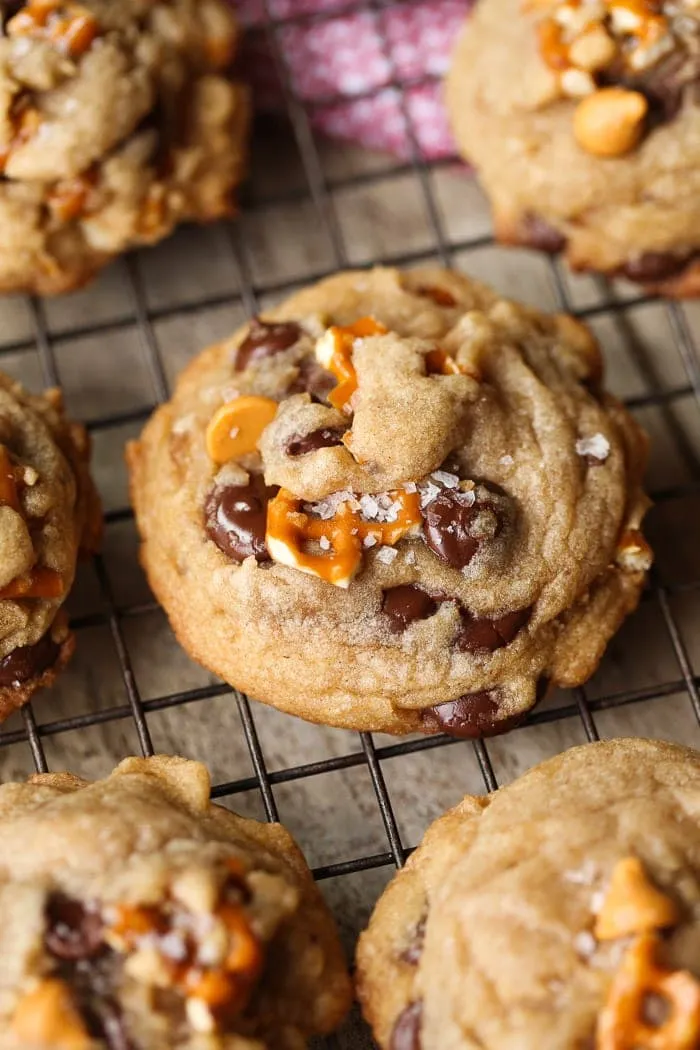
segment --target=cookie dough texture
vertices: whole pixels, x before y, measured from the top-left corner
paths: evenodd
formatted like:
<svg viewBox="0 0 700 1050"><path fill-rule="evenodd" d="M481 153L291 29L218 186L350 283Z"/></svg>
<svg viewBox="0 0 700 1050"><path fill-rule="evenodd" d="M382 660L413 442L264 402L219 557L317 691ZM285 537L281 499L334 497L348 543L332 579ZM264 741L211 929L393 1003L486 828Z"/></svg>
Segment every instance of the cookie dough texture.
<svg viewBox="0 0 700 1050"><path fill-rule="evenodd" d="M648 502L640 486L646 458L646 439L623 407L601 390L601 353L587 329L567 316L549 317L506 300L457 272L426 268L404 273L391 269L341 273L297 294L265 315L267 329L256 324L198 356L180 378L172 400L158 409L128 454L143 566L183 646L198 661L253 697L310 720L348 728L398 733L450 731L464 736L497 731L528 710L549 680L570 687L592 674L611 635L638 601L649 557L637 529ZM262 503L281 485L319 517L332 515L337 492L359 496L360 514L378 515L372 494L420 489L422 524L407 538L363 548L360 570L344 589L266 557L263 513L259 543L227 553L227 543L235 547L236 501L253 486ZM262 454L218 468L209 457L204 434L221 403L249 393L279 401L277 415L259 439ZM365 315L382 322L388 332L355 341L353 355L358 384L349 416L325 401L334 378L314 358L314 346L329 324L348 325ZM426 374L437 347L459 365L458 374ZM303 452L304 440L329 430L332 445Z"/></svg>
<svg viewBox="0 0 700 1050"><path fill-rule="evenodd" d="M136 245L156 243L181 221L210 221L232 212L233 191L244 171L249 108L248 91L227 75L238 40L231 7L222 0L93 0L56 4L42 0L29 0L0 8L4 30L0 39L0 156L4 177L0 190L0 290L31 290L44 294L67 291L84 283L113 257Z"/></svg>
<svg viewBox="0 0 700 1050"><path fill-rule="evenodd" d="M78 556L98 549L102 518L98 497L89 474L90 439L83 427L66 419L59 390L50 390L39 396L31 395L16 382L0 373L0 720L28 700L38 687L49 685L73 652L74 644L62 606L72 587Z"/></svg>
<svg viewBox="0 0 700 1050"><path fill-rule="evenodd" d="M469 798L432 825L422 843L382 896L358 947L358 987L363 1008L381 1048L433 1050L505 1050L516 1045L522 1050L571 1050L592 1044L596 1020L620 960L620 943L596 943L592 934L596 910L619 860L632 856L639 858L652 882L679 906L682 919L665 940L669 968L688 968L698 977L700 952L700 756L691 750L664 743L642 740L618 740L576 748L548 761L488 798ZM413 1042L391 1039L398 1017L412 1003L414 1008Z"/></svg>
<svg viewBox="0 0 700 1050"><path fill-rule="evenodd" d="M160 755L150 759L125 759L107 779L91 783L67 773L36 775L26 783L10 783L0 787L0 891L2 966L0 977L0 1041L5 1050L123 1050L301 1050L309 1035L327 1032L341 1020L349 1004L350 986L335 929L298 847L283 827L247 820L209 802L209 777L202 764ZM206 1032L206 1010L184 1009L183 986L194 988L194 978L217 973L220 920L228 914L237 921L233 929L252 933L264 960L246 1005L218 1016L216 1025ZM114 941L115 915L139 916L147 935L127 948ZM23 1002L37 1003L37 995L45 997L34 1012L38 1043L27 1042L29 1024ZM47 1003L46 989L57 984L65 996L63 1017ZM200 960L200 970L182 981L176 965L195 968L194 959Z"/></svg>
<svg viewBox="0 0 700 1050"><path fill-rule="evenodd" d="M626 276L661 294L700 295L700 266L695 257L700 247L700 109L696 84L689 86L673 119L655 126L635 149L623 156L600 158L579 147L574 136L575 99L550 100L552 75L540 57L536 26L547 8L515 0L481 0L462 31L455 48L446 87L448 111L460 151L474 165L492 204L495 233L499 240L563 252L573 268Z"/></svg>

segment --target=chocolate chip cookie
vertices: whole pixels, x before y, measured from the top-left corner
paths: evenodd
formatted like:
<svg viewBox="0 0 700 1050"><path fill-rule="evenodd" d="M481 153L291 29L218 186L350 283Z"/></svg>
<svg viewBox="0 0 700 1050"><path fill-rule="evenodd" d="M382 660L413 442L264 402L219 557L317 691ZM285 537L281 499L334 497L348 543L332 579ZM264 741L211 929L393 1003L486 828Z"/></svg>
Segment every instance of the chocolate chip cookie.
<svg viewBox="0 0 700 1050"><path fill-rule="evenodd" d="M0 900L3 970L0 1006L0 1044L7 1050L301 1050L309 1036L327 1032L340 1022L350 1003L350 983L334 925L297 845L283 827L247 820L209 802L209 775L200 763L160 755L150 759L126 758L107 779L91 783L69 774L46 774L0 787Z"/></svg>
<svg viewBox="0 0 700 1050"><path fill-rule="evenodd" d="M532 246L548 252L563 252L573 268L626 277L652 291L674 296L700 295L700 109L698 89L700 74L700 13L691 0L652 0L648 3L597 0L481 0L457 43L447 83L447 102L458 145L477 170L492 204L496 236L504 242Z"/></svg>
<svg viewBox="0 0 700 1050"><path fill-rule="evenodd" d="M230 5L221 0L28 0L0 4L0 168L0 289L58 293L78 287L115 256L136 245L155 243L184 220L208 221L232 212L232 193L244 169L249 107L247 91L227 74L236 48L237 32Z"/></svg>
<svg viewBox="0 0 700 1050"><path fill-rule="evenodd" d="M51 683L72 654L74 643L62 606L72 586L78 553L94 551L98 545L101 527L100 504L88 472L89 442L85 429L66 420L59 391L52 390L39 397L29 394L18 384L0 373L0 721L28 700L37 689Z"/></svg>
<svg viewBox="0 0 700 1050"><path fill-rule="evenodd" d="M405 273L390 269L342 273L300 293L191 362L169 403L159 408L128 454L145 570L184 647L197 660L252 696L302 717L335 726L400 733L416 731L474 736L503 729L525 713L551 682L569 686L583 682L595 669L609 638L637 603L650 558L638 526L648 503L641 488L647 441L623 407L602 390L600 351L587 329L568 316L547 316L508 301L458 273L428 268Z"/></svg>
<svg viewBox="0 0 700 1050"><path fill-rule="evenodd" d="M689 1050L700 1043L700 754L668 743L629 739L582 746L546 762L489 798L468 798L430 827L423 842L382 896L358 947L358 986L362 1006L382 1050L564 1050L663 1047L667 1050Z"/></svg>

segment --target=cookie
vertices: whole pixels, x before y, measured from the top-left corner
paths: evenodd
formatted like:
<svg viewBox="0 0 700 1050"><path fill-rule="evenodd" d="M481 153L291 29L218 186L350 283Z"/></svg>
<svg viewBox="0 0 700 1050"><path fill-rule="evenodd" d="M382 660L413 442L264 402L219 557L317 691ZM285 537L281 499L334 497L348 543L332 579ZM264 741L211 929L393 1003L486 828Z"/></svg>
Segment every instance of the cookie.
<svg viewBox="0 0 700 1050"><path fill-rule="evenodd" d="M26 702L38 688L51 684L72 654L75 643L62 608L73 583L78 555L95 551L100 541L101 509L88 469L90 449L86 430L66 419L59 390L50 390L40 396L32 395L0 372L0 721Z"/></svg>
<svg viewBox="0 0 700 1050"><path fill-rule="evenodd" d="M156 243L182 221L208 221L232 213L234 188L244 174L249 108L248 91L227 75L238 40L231 7L223 0L28 0L0 5L0 162L4 176L0 188L0 290L31 290L43 294L63 292L83 284L114 257L134 246Z"/></svg>
<svg viewBox="0 0 700 1050"><path fill-rule="evenodd" d="M700 106L696 87L700 71L700 15L689 0L633 5L597 0L581 5L569 0L481 0L458 40L447 81L447 104L459 149L473 164L492 203L495 233L501 241L564 253L572 268L626 277L651 291L676 296L700 295Z"/></svg>
<svg viewBox="0 0 700 1050"><path fill-rule="evenodd" d="M582 746L553 758L488 798L469 798L432 825L420 846L384 892L358 945L358 989L363 1008L381 1050L544 1050L570 1050L660 1046L675 1050L700 1044L700 754L668 743L629 739Z"/></svg>
<svg viewBox="0 0 700 1050"><path fill-rule="evenodd" d="M183 759L160 756L149 759L126 758L107 779L91 783L69 774L44 774L0 787L0 848L3 857L0 899L3 970L0 1003L0 1042L6 1050L297 1050L312 1036L336 1027L349 1006L350 984L335 928L299 849L283 827L245 819L209 802L210 780L204 765Z"/></svg>
<svg viewBox="0 0 700 1050"><path fill-rule="evenodd" d="M181 643L197 661L257 699L316 722L356 729L474 736L503 729L530 709L549 681L568 686L581 683L593 672L611 635L637 602L650 555L638 528L648 502L640 487L646 456L646 440L624 408L601 390L601 353L588 330L568 316L549 317L508 301L456 272L428 267L405 274L392 269L342 273L298 294L193 361L181 377L171 402L159 408L128 455L144 567Z"/></svg>

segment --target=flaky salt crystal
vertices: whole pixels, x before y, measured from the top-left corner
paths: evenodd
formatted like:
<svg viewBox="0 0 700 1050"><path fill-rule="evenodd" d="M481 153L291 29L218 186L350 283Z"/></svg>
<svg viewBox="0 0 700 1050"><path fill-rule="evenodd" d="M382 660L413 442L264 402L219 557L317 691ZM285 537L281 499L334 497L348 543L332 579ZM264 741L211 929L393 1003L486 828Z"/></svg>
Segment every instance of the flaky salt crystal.
<svg viewBox="0 0 700 1050"><path fill-rule="evenodd" d="M319 539L319 544L322 550L330 550L331 546L330 540L326 536L322 535Z"/></svg>
<svg viewBox="0 0 700 1050"><path fill-rule="evenodd" d="M433 471L430 476L434 481L449 489L456 488L459 484L459 478L457 475L441 470Z"/></svg>
<svg viewBox="0 0 700 1050"><path fill-rule="evenodd" d="M378 551L376 556L378 561L388 565L394 561L398 553L395 548L385 546Z"/></svg>
<svg viewBox="0 0 700 1050"><path fill-rule="evenodd" d="M376 545L377 541L375 537L371 535L369 535L364 538L363 543L364 548L370 548Z"/></svg>
<svg viewBox="0 0 700 1050"><path fill-rule="evenodd" d="M601 432L588 437L579 439L576 443L575 448L578 455L583 457L590 456L602 462L606 460L610 454L611 448L609 441Z"/></svg>

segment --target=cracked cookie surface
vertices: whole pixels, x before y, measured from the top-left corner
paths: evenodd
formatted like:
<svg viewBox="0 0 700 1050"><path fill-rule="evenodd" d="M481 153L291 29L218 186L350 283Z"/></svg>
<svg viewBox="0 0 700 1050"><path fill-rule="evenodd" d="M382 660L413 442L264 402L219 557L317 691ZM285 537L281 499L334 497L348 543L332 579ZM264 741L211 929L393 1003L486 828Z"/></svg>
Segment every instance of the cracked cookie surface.
<svg viewBox="0 0 700 1050"><path fill-rule="evenodd" d="M362 1006L382 1050L500 1050L517 1045L524 1050L569 1050L634 1045L693 1046L700 1037L700 754L689 749L649 740L617 740L578 747L546 762L489 797L468 798L431 826L423 841L383 894L358 947L358 987ZM660 998L655 1011L645 999Z"/></svg>
<svg viewBox="0 0 700 1050"><path fill-rule="evenodd" d="M550 682L577 685L593 672L611 635L638 600L650 554L638 530L647 502L640 485L646 457L646 439L623 407L602 391L600 351L586 328L567 316L550 317L510 302L455 272L431 268L404 273L388 269L340 274L300 293L192 362L181 377L171 402L158 409L128 456L144 566L181 642L193 657L251 696L316 722L395 733L444 731L470 736L502 730L527 711Z"/></svg>
<svg viewBox="0 0 700 1050"><path fill-rule="evenodd" d="M283 827L245 819L209 802L210 780L202 764L158 755L150 759L125 759L107 779L91 783L69 774L44 774L0 787L0 897L3 971L0 983L0 1040L5 1050L300 1050L310 1035L327 1032L341 1020L349 1005L350 985L335 928L298 847Z"/></svg>
<svg viewBox="0 0 700 1050"><path fill-rule="evenodd" d="M573 269L592 270L638 282L650 291L675 296L700 295L700 213L696 204L700 187L700 107L697 100L700 71L700 16L691 2L618 3L614 0L543 0L482 0L460 34L447 80L447 104L459 149L474 165L492 204L496 236L502 241L565 254Z"/></svg>
<svg viewBox="0 0 700 1050"><path fill-rule="evenodd" d="M66 420L59 391L53 389L40 396L31 395L8 377L0 374L0 719L7 717L39 688L50 684L72 653L75 643L62 608L72 586L78 555L96 550L101 532L101 507L89 474L89 439L83 427Z"/></svg>
<svg viewBox="0 0 700 1050"><path fill-rule="evenodd" d="M237 32L230 7L221 0L29 0L0 8L0 161L4 178L0 186L0 290L32 290L44 294L66 291L83 284L113 257L137 245L155 243L182 221L208 221L231 213L234 190L244 171L249 107L247 90L227 75L236 48Z"/></svg>

